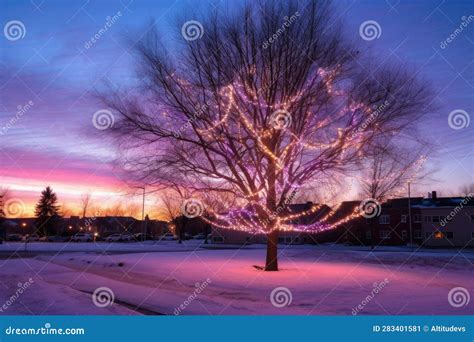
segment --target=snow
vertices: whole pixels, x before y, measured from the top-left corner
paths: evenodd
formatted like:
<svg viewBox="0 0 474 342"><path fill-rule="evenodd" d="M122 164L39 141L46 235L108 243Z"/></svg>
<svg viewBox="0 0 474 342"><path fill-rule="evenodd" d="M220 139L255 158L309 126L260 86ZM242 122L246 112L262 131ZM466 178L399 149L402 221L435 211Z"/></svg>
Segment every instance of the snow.
<svg viewBox="0 0 474 342"><path fill-rule="evenodd" d="M455 287L464 287L474 296L473 270L474 251L436 250L423 250L412 253L413 248L387 247L371 252L364 247L349 247L338 245L312 246L280 246L280 272L265 272L257 270L253 265L263 265L266 250L260 245L229 249L216 249L230 246L202 245L202 241L187 241L182 245L170 240L169 242L130 244L68 244L40 243L31 243L32 252L20 255L15 253L0 259L0 308L16 290L19 282L24 283L30 277L35 281L22 295L1 314L152 314L214 315L249 314L349 315L373 292L374 283L389 282L357 313L363 315L376 314L399 315L453 315L474 314L474 303L455 308L448 303L448 292ZM97 287L109 287L115 294L115 303L103 308L95 307L90 296ZM272 305L270 294L276 287L286 287L291 293L292 299L288 306L279 307ZM16 244L0 245L1 249L11 250Z"/></svg>

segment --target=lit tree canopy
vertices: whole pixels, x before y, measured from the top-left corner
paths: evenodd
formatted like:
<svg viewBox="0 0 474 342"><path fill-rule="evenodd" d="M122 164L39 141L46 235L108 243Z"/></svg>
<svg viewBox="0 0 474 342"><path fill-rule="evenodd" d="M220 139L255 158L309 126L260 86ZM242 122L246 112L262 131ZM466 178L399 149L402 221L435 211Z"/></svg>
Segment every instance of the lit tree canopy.
<svg viewBox="0 0 474 342"><path fill-rule="evenodd" d="M190 40L182 38L180 46L170 50L160 43L158 32L153 29L137 46L142 84L139 92L114 93L105 97L105 101L119 116L113 130L127 152L124 157L124 166L149 184L180 183L197 191L211 191L228 193L237 198L240 204L216 216L215 225L225 228L268 234L267 270L277 269L276 248L279 230L317 231L332 228L325 221L327 217L308 227L289 224L297 215L277 211L293 193L303 186L315 186L324 177L336 177L348 170L354 171L361 160L370 154L376 139L393 136L413 125L428 111L430 92L414 76L398 68L372 64L344 36L328 2L323 1L283 2L263 1L227 13L214 13L200 21L204 30L201 38ZM317 206L300 215L304 215L317 210Z"/></svg>

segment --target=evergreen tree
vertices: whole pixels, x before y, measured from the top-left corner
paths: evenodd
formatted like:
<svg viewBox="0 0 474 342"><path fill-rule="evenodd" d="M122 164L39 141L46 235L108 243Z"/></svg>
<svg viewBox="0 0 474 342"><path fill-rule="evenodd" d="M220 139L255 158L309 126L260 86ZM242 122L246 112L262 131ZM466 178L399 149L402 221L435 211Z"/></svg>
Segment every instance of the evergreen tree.
<svg viewBox="0 0 474 342"><path fill-rule="evenodd" d="M56 233L56 229L58 224L59 214L59 207L57 204L57 195L53 191L50 186L47 186L45 190L42 191L40 199L35 208L35 214L37 218L36 226L38 227L38 231L40 235L47 236Z"/></svg>

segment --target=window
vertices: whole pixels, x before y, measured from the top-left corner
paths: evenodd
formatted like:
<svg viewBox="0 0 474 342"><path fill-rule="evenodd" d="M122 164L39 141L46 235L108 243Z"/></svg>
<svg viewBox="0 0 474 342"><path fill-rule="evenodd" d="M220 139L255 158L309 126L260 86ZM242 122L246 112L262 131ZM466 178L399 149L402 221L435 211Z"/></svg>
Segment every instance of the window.
<svg viewBox="0 0 474 342"><path fill-rule="evenodd" d="M414 215L414 222L422 222L422 216L418 214L416 215Z"/></svg>
<svg viewBox="0 0 474 342"><path fill-rule="evenodd" d="M471 222L474 222L474 215L470 215L470 218Z"/></svg>
<svg viewBox="0 0 474 342"><path fill-rule="evenodd" d="M440 221L440 216L432 216L432 222L435 223L439 223Z"/></svg>
<svg viewBox="0 0 474 342"><path fill-rule="evenodd" d="M429 223L433 222L432 221L432 217L430 216L424 216L424 222Z"/></svg>
<svg viewBox="0 0 474 342"><path fill-rule="evenodd" d="M365 232L366 238L367 239L372 239L372 234L370 230L368 230Z"/></svg>
<svg viewBox="0 0 474 342"><path fill-rule="evenodd" d="M421 230L415 230L414 233L414 238L416 239L420 239L422 238L422 234Z"/></svg>
<svg viewBox="0 0 474 342"><path fill-rule="evenodd" d="M387 230L381 230L380 233L380 238L383 239L389 239L391 236L391 231Z"/></svg>
<svg viewBox="0 0 474 342"><path fill-rule="evenodd" d="M278 240L279 243L284 243L284 241L285 241L283 237L279 237Z"/></svg>
<svg viewBox="0 0 474 342"><path fill-rule="evenodd" d="M405 240L407 239L407 232L408 231L404 230L402 232L402 239Z"/></svg>
<svg viewBox="0 0 474 342"><path fill-rule="evenodd" d="M381 215L379 218L379 223L382 224L390 224L390 216L388 215Z"/></svg>
<svg viewBox="0 0 474 342"><path fill-rule="evenodd" d="M437 231L434 234L434 238L437 239L441 239L445 238L445 234L443 232Z"/></svg>
<svg viewBox="0 0 474 342"><path fill-rule="evenodd" d="M453 232L446 232L446 238L451 239L453 239Z"/></svg>
<svg viewBox="0 0 474 342"><path fill-rule="evenodd" d="M406 223L407 221L407 215L401 215L401 223Z"/></svg>
<svg viewBox="0 0 474 342"><path fill-rule="evenodd" d="M471 238L474 239L474 232L471 232Z"/></svg>
<svg viewBox="0 0 474 342"><path fill-rule="evenodd" d="M431 237L431 232L425 232L425 238L428 239Z"/></svg>

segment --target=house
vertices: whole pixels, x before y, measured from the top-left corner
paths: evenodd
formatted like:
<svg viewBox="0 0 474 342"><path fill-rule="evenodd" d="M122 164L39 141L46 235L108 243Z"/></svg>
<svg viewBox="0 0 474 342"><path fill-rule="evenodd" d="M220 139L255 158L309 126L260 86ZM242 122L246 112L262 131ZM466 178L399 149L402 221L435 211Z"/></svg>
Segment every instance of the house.
<svg viewBox="0 0 474 342"><path fill-rule="evenodd" d="M117 233L128 233L133 234L142 233L146 233L154 237L157 237L168 232L168 223L164 221L147 219L143 220L138 220L132 217L126 216L125 217L119 216L105 216L107 217L86 218L81 220L81 228L89 231L96 232L103 237Z"/></svg>
<svg viewBox="0 0 474 342"><path fill-rule="evenodd" d="M35 227L36 218L11 218L6 221L10 222L5 226L6 230L6 234L19 234L23 235L28 234L32 234L36 232L36 225Z"/></svg>
<svg viewBox="0 0 474 342"><path fill-rule="evenodd" d="M212 229L209 223L205 221L202 217L197 216L199 217L189 218L182 215L177 217L172 221L172 225L174 228L174 232L178 237L182 232L182 238L184 238L184 234L188 234L192 236L196 235L201 234L207 235L211 233ZM183 230L181 233L181 229Z"/></svg>
<svg viewBox="0 0 474 342"><path fill-rule="evenodd" d="M16 223L5 219L6 218L0 217L0 243L1 243L6 239L7 233L7 227L13 224L14 225L16 225Z"/></svg>
<svg viewBox="0 0 474 342"><path fill-rule="evenodd" d="M365 241L375 245L405 245L408 243L413 243L420 244L422 241L421 231L422 217L420 211L416 206L424 199L420 197L414 198L399 198L391 199L381 205L381 211L378 217L371 219L366 219L366 237ZM411 223L409 218L410 212L409 207L411 204Z"/></svg>
<svg viewBox="0 0 474 342"><path fill-rule="evenodd" d="M56 230L56 235L70 236L80 232L88 232L92 234L96 233L100 236L104 237L116 233L128 233L132 234L146 232L151 235L157 237L169 231L168 222L157 220L138 220L132 217L113 216L97 217L89 217L81 218L78 216L72 216L68 218L60 218L58 221L58 226ZM36 218L16 218L9 220L15 224L7 227L7 234L30 234L37 233Z"/></svg>
<svg viewBox="0 0 474 342"><path fill-rule="evenodd" d="M370 234L366 234L369 227L365 218L359 217L339 225L333 229L327 230L317 234L313 238L315 244L330 242L360 245L361 244L365 245L370 244ZM330 218L328 218L327 223L334 224L339 221L352 214L360 205L361 201L357 200L358 201L347 201L341 202L338 206L334 208Z"/></svg>
<svg viewBox="0 0 474 342"><path fill-rule="evenodd" d="M235 244L239 245L243 244L262 243L266 243L267 239L266 235L262 234L253 234L249 232L227 229L220 228L217 226L212 226L212 237L211 239L213 243L230 244ZM314 233L296 232L280 232L278 239L279 244L293 244L314 243ZM289 223L293 225L309 224L317 222L318 219L329 213L331 209L326 205L321 205L315 212L302 216L291 221ZM304 213L319 205L311 202L299 204L288 204L281 212L281 216Z"/></svg>
<svg viewBox="0 0 474 342"><path fill-rule="evenodd" d="M371 219L359 218L346 223L334 231L340 231L342 236L334 240L359 245L404 245L410 243L431 247L456 247L473 246L474 230L474 206L472 197L456 197L438 198L435 190L426 198L418 197L410 198L411 210L411 229L410 226L408 198L399 198L391 199L381 205L380 215ZM355 208L360 202L354 201L352 202L344 202L348 208ZM351 210L345 209L345 216Z"/></svg>
<svg viewBox="0 0 474 342"><path fill-rule="evenodd" d="M421 225L422 242L423 246L432 247L474 247L474 201L472 195L464 197L456 197L438 198L435 191L430 198L426 199L416 205L423 219Z"/></svg>

